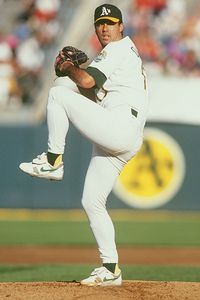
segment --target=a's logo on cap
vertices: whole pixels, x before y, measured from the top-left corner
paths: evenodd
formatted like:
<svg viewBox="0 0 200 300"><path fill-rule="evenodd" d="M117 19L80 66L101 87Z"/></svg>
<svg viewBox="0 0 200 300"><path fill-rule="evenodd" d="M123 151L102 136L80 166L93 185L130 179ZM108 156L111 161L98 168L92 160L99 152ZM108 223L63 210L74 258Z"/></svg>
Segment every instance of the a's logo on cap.
<svg viewBox="0 0 200 300"><path fill-rule="evenodd" d="M111 10L106 8L107 7L102 7L102 12L100 16L105 16L106 14L106 16L110 14L111 12Z"/></svg>

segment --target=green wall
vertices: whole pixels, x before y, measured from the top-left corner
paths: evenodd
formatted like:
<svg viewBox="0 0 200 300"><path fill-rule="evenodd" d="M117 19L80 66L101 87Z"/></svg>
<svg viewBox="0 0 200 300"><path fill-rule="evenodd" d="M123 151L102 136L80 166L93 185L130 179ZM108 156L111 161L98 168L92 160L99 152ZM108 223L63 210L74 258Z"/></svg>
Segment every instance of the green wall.
<svg viewBox="0 0 200 300"><path fill-rule="evenodd" d="M70 128L69 137L66 146L66 151L64 156L65 170L64 180L61 182L53 182L30 177L20 171L18 165L24 161L31 161L33 157L47 150L47 127L45 123L39 126L30 126L0 127L0 168L1 172L0 177L0 208L81 208L81 197L84 178L90 158L91 146L74 128ZM170 202L160 207L160 209L185 210L200 210L200 203L199 199L200 189L200 158L199 156L200 150L199 126L180 125L170 124L155 124L151 123L146 125L146 127L152 127L160 129L172 136L180 145L184 154L186 165L186 172L182 186ZM122 201L113 193L109 196L108 207L113 208L128 208L129 206Z"/></svg>

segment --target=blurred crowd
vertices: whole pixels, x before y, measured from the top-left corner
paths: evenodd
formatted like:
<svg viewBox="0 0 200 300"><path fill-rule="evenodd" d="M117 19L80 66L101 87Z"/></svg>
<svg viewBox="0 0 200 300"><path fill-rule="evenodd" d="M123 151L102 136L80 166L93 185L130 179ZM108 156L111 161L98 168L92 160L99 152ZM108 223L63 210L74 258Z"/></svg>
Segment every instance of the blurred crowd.
<svg viewBox="0 0 200 300"><path fill-rule="evenodd" d="M191 4L195 1L173 0L131 0L130 8L126 16L124 16L125 29L124 34L130 36L136 45L148 71L152 76L161 74L179 76L200 76L200 3L196 2L197 5L193 6ZM99 44L94 35L91 38L91 45L95 52L99 52ZM190 8L188 5L190 1Z"/></svg>
<svg viewBox="0 0 200 300"><path fill-rule="evenodd" d="M1 29L0 34L0 111L8 108L16 110L23 105L31 105L34 101L34 96L41 82L41 78L42 67L45 61L45 54L50 45L54 43L57 34L59 30L59 26L58 15L61 4L61 0L20 0L13 3L21 6L20 10L16 10L17 14L14 19L14 23L11 32L7 32ZM3 6L6 2L1 0L1 15L3 12Z"/></svg>
<svg viewBox="0 0 200 300"><path fill-rule="evenodd" d="M130 0L130 7L126 15L124 15L124 22L125 26L124 35L129 35L135 43L145 64L148 74L155 75L161 74L179 76L200 76L200 4L198 0L196 5L189 7L188 2L193 3L195 0L186 1L182 0ZM20 4L14 19L12 30L9 32L4 31L4 27L0 29L0 111L7 109L15 110L19 109L23 106L31 106L34 102L36 93L39 89L41 84L41 75L49 47L54 44L60 28L59 15L63 0L19 0L11 2L14 4ZM90 39L90 45L94 55L100 50L100 45L94 33ZM3 5L12 0L0 0L0 6L1 14L3 14Z"/></svg>

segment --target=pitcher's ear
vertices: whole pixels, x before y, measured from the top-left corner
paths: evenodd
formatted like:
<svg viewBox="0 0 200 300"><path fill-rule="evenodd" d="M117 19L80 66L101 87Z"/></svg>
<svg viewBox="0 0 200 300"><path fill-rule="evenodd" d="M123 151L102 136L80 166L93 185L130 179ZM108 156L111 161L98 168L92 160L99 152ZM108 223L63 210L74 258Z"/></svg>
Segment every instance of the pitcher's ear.
<svg viewBox="0 0 200 300"><path fill-rule="evenodd" d="M124 29L124 27L123 23L120 23L120 32L122 33Z"/></svg>

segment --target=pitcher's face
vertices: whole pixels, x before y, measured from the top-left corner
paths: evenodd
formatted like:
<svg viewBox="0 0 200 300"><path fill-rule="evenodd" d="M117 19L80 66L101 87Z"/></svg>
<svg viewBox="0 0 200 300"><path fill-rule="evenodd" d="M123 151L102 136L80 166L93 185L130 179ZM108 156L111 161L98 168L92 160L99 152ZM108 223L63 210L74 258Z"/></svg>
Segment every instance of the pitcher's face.
<svg viewBox="0 0 200 300"><path fill-rule="evenodd" d="M104 19L99 21L95 24L95 28L97 36L102 46L103 47L104 47L108 44L113 41L117 41L121 39L122 39L123 25L122 23L115 23L109 20Z"/></svg>

